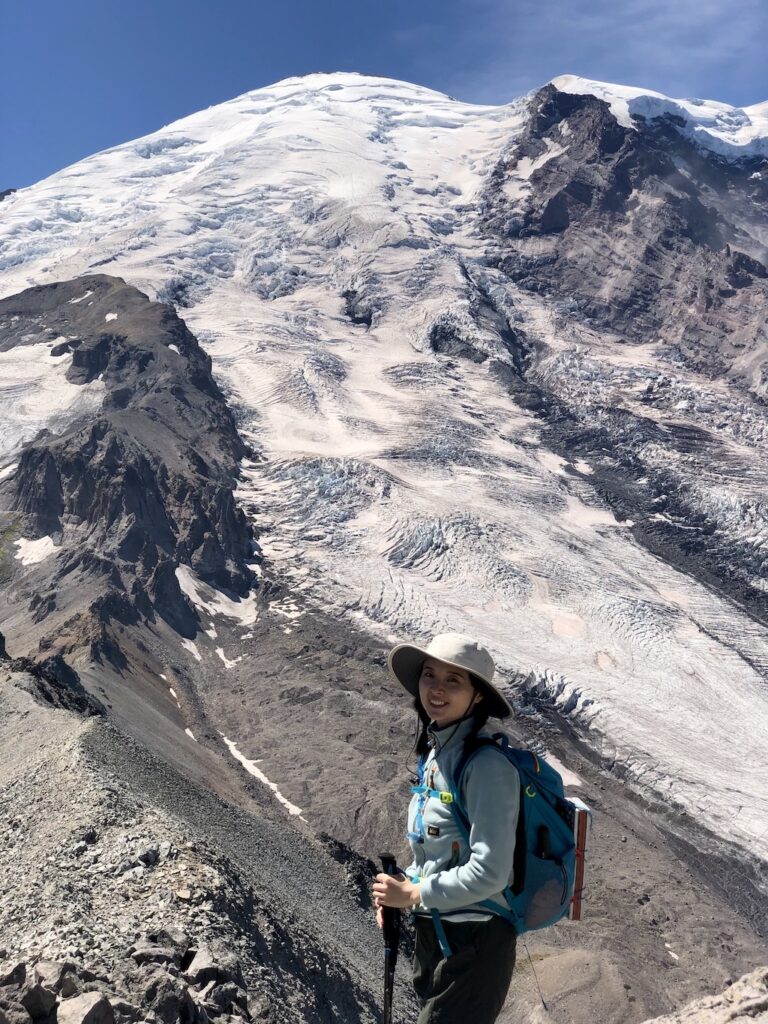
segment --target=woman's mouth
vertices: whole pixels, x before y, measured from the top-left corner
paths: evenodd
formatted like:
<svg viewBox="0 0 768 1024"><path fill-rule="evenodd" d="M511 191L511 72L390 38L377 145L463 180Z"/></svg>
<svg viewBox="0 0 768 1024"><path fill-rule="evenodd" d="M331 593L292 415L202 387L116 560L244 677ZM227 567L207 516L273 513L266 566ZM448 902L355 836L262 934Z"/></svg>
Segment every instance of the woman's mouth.
<svg viewBox="0 0 768 1024"><path fill-rule="evenodd" d="M428 702L430 707L437 709L441 709L447 705L447 702L442 702L431 699Z"/></svg>

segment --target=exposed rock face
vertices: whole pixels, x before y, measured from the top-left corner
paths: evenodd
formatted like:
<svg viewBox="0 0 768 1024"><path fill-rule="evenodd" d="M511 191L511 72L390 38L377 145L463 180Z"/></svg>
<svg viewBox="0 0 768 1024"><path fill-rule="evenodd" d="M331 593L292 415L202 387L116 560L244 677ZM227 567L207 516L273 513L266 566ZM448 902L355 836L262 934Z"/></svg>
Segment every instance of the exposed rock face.
<svg viewBox="0 0 768 1024"><path fill-rule="evenodd" d="M91 715L104 713L105 709L101 703L85 691L76 672L68 665L59 653L36 662L29 658L9 659L7 667L14 673L19 673L17 685L27 690L36 699L55 708Z"/></svg>
<svg viewBox="0 0 768 1024"><path fill-rule="evenodd" d="M499 265L521 287L568 303L576 315L630 343L660 342L669 349L676 347L691 367L710 376L733 375L757 393L764 396L768 382L766 354L768 307L766 228L768 224L768 182L758 172L763 158L728 160L702 150L677 130L673 119L638 120L633 130L618 124L607 103L595 97L564 94L550 84L533 97L527 129L492 174L486 197L485 222L489 231L510 243ZM763 368L756 372L751 357Z"/></svg>
<svg viewBox="0 0 768 1024"><path fill-rule="evenodd" d="M742 977L719 995L698 1000L690 1004L680 1011L646 1022L646 1024L756 1024L768 1021L768 968L764 967Z"/></svg>
<svg viewBox="0 0 768 1024"><path fill-rule="evenodd" d="M254 575L246 565L252 550L252 531L237 508L232 494L238 461L245 451L223 396L212 378L210 360L172 309L152 302L119 279L96 276L30 290L0 303L0 351L26 345L50 344L50 359L70 359L65 380L78 386L100 381L105 392L101 410L83 422L76 421L57 436L40 436L23 450L15 475L2 485L6 501L21 512L26 533L53 537L57 548L55 572L47 571L39 591L29 585L29 610L59 635L41 639L41 647L65 645L89 640L93 656L120 664L121 654L108 629L110 622L131 625L160 616L186 637L195 635L197 614L183 596L173 570L180 564L191 566L200 578L236 594L247 593Z"/></svg>

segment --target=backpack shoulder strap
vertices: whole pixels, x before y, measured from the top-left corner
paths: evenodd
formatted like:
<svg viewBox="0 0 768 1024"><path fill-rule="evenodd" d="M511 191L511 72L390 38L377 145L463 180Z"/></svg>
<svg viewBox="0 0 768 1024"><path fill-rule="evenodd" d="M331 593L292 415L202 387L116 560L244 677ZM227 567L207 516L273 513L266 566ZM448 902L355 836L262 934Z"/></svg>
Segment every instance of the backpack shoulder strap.
<svg viewBox="0 0 768 1024"><path fill-rule="evenodd" d="M451 791L453 798L451 805L456 820L468 838L470 823L464 807L462 797L464 774L470 762L482 749L490 747L496 749L510 760L516 763L513 751L505 734L498 733L491 737L475 737L465 745L465 749L456 769L451 786Z"/></svg>

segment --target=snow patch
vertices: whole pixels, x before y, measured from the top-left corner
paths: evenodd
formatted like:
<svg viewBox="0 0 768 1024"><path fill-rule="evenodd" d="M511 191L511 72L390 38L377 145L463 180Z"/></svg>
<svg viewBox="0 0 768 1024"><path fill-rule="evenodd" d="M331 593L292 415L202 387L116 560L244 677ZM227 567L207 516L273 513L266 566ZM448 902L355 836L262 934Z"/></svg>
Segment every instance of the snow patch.
<svg viewBox="0 0 768 1024"><path fill-rule="evenodd" d="M0 482L11 477L17 468L19 463L13 463L0 470Z"/></svg>
<svg viewBox="0 0 768 1024"><path fill-rule="evenodd" d="M538 461L547 469L554 474L564 476L564 467L568 465L568 461L552 452L544 450L537 454Z"/></svg>
<svg viewBox="0 0 768 1024"><path fill-rule="evenodd" d="M69 300L69 304L77 304L83 301L94 293L92 290L88 290L82 295L78 297Z"/></svg>
<svg viewBox="0 0 768 1024"><path fill-rule="evenodd" d="M284 617L291 619L301 618L305 613L305 610L300 609L294 601L288 598L285 598L270 604L270 610Z"/></svg>
<svg viewBox="0 0 768 1024"><path fill-rule="evenodd" d="M280 792L276 784L270 781L267 777L257 766L260 760L249 760L242 755L235 744L220 732L224 742L233 756L237 759L250 774L271 789L278 801L287 809L289 814L293 816L299 816L301 820L306 821L302 816L302 809L288 801Z"/></svg>
<svg viewBox="0 0 768 1024"><path fill-rule="evenodd" d="M176 576L182 591L196 607L204 611L210 616L219 615L235 619L247 626L253 624L258 617L257 599L255 594L251 594L244 598L233 597L205 583L186 565L181 565L176 570Z"/></svg>
<svg viewBox="0 0 768 1024"><path fill-rule="evenodd" d="M29 540L24 538L14 541L15 545L19 550L15 557L24 565L36 564L42 562L51 555L55 553L56 549L53 540L49 535L35 540Z"/></svg>
<svg viewBox="0 0 768 1024"><path fill-rule="evenodd" d="M192 654L196 661L201 662L202 658L196 645L194 642L183 637L181 641L181 646L191 654Z"/></svg>
<svg viewBox="0 0 768 1024"><path fill-rule="evenodd" d="M236 666L236 665L242 659L242 655L234 660L230 660L226 657L224 653L223 648L216 648L216 653L220 658L224 664L226 669L230 669Z"/></svg>
<svg viewBox="0 0 768 1024"><path fill-rule="evenodd" d="M70 383L65 376L65 369L72 360L72 353L63 353L57 357L52 357L49 342L19 346L0 352L0 404L3 410L3 428L0 440L0 458L13 452L23 443L30 440L45 427L55 434L79 416L91 414L100 409L105 393L104 382L96 381L81 385Z"/></svg>
<svg viewBox="0 0 768 1024"><path fill-rule="evenodd" d="M110 322L115 320L118 318L118 314L113 312L114 313L110 313L106 314L104 318L106 322Z"/></svg>
<svg viewBox="0 0 768 1024"><path fill-rule="evenodd" d="M189 728L185 728L185 732L190 738L196 742L198 742L197 741L191 730Z"/></svg>

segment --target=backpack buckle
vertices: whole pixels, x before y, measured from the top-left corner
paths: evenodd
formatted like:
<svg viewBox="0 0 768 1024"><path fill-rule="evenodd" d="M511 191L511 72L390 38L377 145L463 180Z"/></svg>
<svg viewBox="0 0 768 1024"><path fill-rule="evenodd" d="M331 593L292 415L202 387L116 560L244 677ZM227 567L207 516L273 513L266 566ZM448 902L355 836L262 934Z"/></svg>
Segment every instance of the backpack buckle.
<svg viewBox="0 0 768 1024"><path fill-rule="evenodd" d="M447 804L451 804L453 801L453 797L452 793L448 792L441 792L439 796L441 803Z"/></svg>

